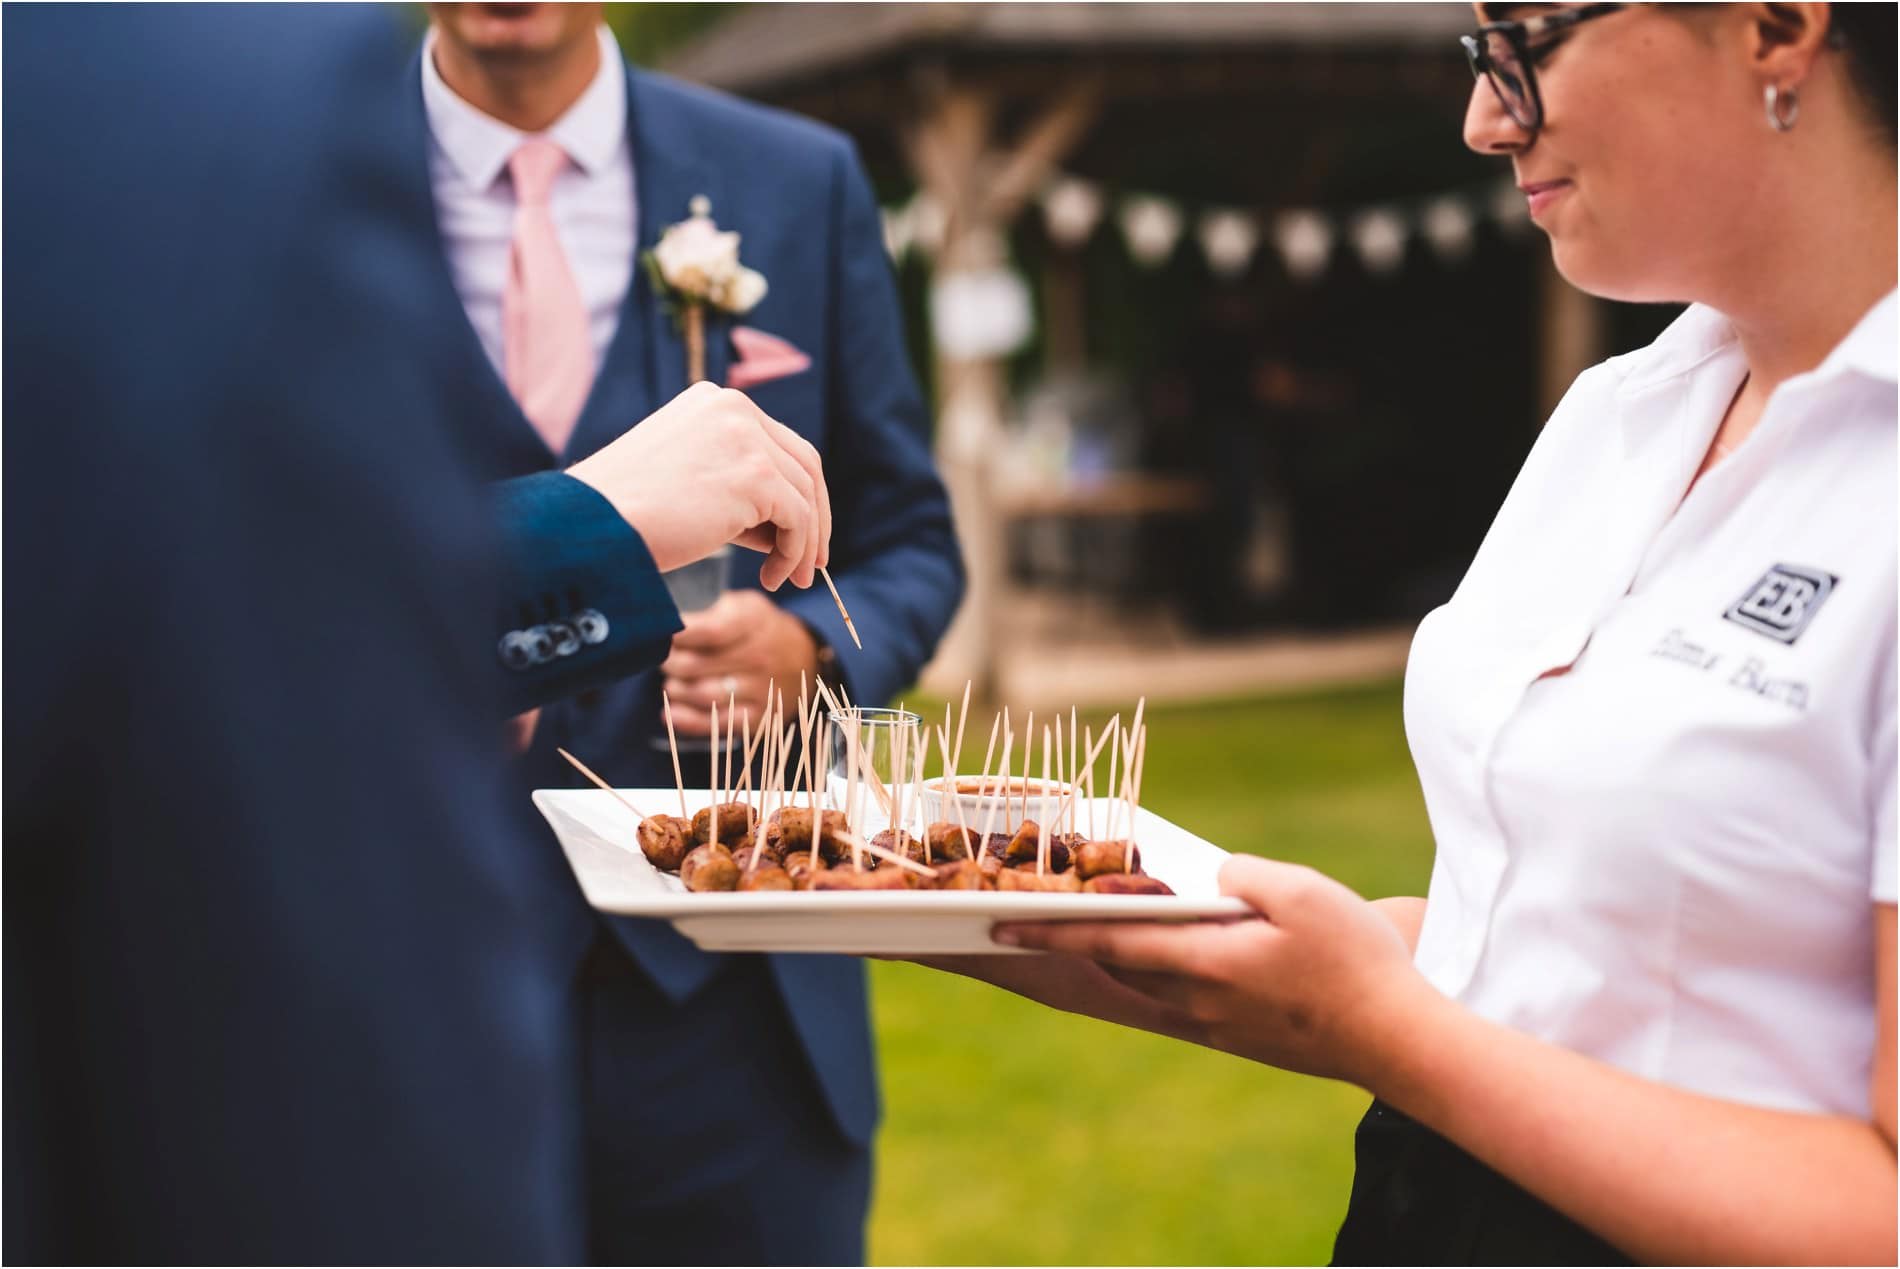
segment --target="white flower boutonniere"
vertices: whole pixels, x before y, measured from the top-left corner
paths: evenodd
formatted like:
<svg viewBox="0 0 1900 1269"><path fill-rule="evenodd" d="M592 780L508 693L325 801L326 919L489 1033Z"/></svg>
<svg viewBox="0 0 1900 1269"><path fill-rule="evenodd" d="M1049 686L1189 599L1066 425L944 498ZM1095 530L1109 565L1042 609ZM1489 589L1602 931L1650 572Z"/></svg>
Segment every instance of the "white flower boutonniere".
<svg viewBox="0 0 1900 1269"><path fill-rule="evenodd" d="M663 298L681 329L686 342L688 382L705 380L705 311L708 306L732 315L743 315L763 299L768 290L765 276L742 265L739 258L740 234L719 229L710 216L710 202L703 194L690 201L688 218L665 229L657 245L642 257L656 292Z"/></svg>

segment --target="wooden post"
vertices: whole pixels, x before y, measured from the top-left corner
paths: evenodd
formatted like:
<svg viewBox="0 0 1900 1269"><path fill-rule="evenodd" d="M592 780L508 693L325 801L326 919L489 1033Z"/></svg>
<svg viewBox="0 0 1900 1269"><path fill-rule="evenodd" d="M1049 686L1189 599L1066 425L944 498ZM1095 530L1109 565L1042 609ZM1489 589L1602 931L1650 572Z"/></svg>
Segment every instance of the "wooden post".
<svg viewBox="0 0 1900 1269"><path fill-rule="evenodd" d="M1010 147L999 146L993 135L1001 97L994 88L977 83L953 83L940 73L925 87L923 112L904 138L908 160L923 189L946 211L945 236L933 263L932 286L959 271L990 269L1005 263L1007 229L1059 162L1073 149L1099 114L1102 84L1092 72L1070 80ZM973 682L980 697L993 700L998 676L999 629L1006 579L1005 535L992 495L992 463L1001 445L1008 396L1000 357L960 358L939 351L936 362L938 463L952 500L969 579L964 603L928 672L934 683Z"/></svg>

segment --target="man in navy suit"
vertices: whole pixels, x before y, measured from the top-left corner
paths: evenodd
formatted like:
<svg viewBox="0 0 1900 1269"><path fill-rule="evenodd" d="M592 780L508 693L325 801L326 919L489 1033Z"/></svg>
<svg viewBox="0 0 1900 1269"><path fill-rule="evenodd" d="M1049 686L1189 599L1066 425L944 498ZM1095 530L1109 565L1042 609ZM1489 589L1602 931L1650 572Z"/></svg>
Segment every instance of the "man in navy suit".
<svg viewBox="0 0 1900 1269"><path fill-rule="evenodd" d="M804 580L824 553L822 479L760 464L816 460L749 404L710 387L672 402L584 470L490 486L444 390L460 371L455 342L429 334L429 202L413 195L386 135L386 91L404 55L386 11L187 7L37 8L9 15L4 49L6 570L5 1259L16 1261L568 1262L583 1254L578 1097L564 965L519 850L498 828L511 809L496 732L503 713L658 662L679 622L657 573L735 535L774 547L768 580ZM586 649L509 662L513 597L555 594L588 619ZM686 518L670 483L698 478L736 451L783 503L774 529L749 526L754 497L702 499ZM513 553L514 577L498 575L496 549Z"/></svg>
<svg viewBox="0 0 1900 1269"><path fill-rule="evenodd" d="M862 966L837 957L703 955L662 923L598 918L587 909L556 845L528 808L527 789L578 782L553 751L564 746L625 787L671 785L660 698L666 687L683 737L704 733L711 704L759 715L769 683L795 700L800 672L833 680L863 704L886 701L913 679L953 615L964 582L945 495L930 461L924 407L909 369L876 207L849 140L818 125L625 66L596 6L432 5L432 30L404 85L417 183L427 180L440 230L439 323L462 331L470 366L467 416L494 450L498 479L574 463L687 382L686 347L637 259L703 198L719 228L739 233L742 264L765 275L765 299L741 319L711 316L705 372L712 381L742 385L763 410L808 438L823 455L833 514L832 572L863 638L856 649L828 596L739 586L704 613L689 613L663 670L544 708L516 773L522 847L541 862L540 904L564 917L563 945L575 968L586 1067L590 1254L599 1262L848 1263L861 1260L877 1097ZM687 782L704 787L705 765L687 754ZM550 224L560 259L545 263Z"/></svg>

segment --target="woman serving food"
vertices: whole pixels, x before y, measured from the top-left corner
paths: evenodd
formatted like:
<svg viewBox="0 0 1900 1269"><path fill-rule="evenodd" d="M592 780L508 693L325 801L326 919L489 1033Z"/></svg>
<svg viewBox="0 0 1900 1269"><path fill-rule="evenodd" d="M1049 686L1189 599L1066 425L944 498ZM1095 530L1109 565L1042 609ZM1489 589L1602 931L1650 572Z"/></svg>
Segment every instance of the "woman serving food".
<svg viewBox="0 0 1900 1269"><path fill-rule="evenodd" d="M1221 881L1263 919L1193 927L1111 924L998 927L998 941L1070 954L954 965L1052 1004L1365 1087L1376 1097L1358 1135L1358 1174L1335 1252L1341 1262L1892 1261L1895 1253L1896 202L1893 4L1480 6L1465 140L1508 160L1566 279L1600 297L1691 304L1654 344L1582 374L1550 419L1455 596L1420 625L1408 666L1404 716L1438 850L1428 898L1367 901L1312 870L1249 857L1230 860Z"/></svg>

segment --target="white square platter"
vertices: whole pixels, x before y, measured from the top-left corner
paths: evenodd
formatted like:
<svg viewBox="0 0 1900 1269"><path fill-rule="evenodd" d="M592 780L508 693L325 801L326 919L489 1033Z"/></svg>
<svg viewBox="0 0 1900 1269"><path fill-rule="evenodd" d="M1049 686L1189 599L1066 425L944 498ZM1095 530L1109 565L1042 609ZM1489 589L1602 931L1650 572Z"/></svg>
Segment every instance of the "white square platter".
<svg viewBox="0 0 1900 1269"><path fill-rule="evenodd" d="M702 949L713 951L836 953L870 955L1000 954L1013 951L990 941L990 929L997 921L1130 919L1148 921L1226 920L1253 915L1246 903L1218 894L1217 873L1228 853L1143 808L1138 813L1135 833L1145 869L1175 889L1175 896L1148 896L977 891L791 892L687 892L677 877L656 870L636 845L637 817L615 797L599 789L540 789L531 796L557 836L591 906L607 914L665 919ZM678 810L678 792L669 788L623 790L621 795L650 815ZM687 805L696 811L710 802L708 793L688 791ZM1098 799L1097 822L1106 819L1108 800ZM1086 804L1079 821L1087 824Z"/></svg>

